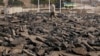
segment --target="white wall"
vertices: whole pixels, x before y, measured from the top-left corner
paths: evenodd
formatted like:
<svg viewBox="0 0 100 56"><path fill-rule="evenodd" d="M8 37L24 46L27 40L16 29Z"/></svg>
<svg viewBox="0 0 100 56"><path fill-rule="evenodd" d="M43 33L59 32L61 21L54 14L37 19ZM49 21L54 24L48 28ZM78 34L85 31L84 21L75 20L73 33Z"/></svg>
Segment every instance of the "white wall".
<svg viewBox="0 0 100 56"><path fill-rule="evenodd" d="M19 12L22 12L23 11L22 7L8 7L10 8L5 8L4 11L6 14L11 14Z"/></svg>
<svg viewBox="0 0 100 56"><path fill-rule="evenodd" d="M10 14L22 12L27 12L31 10L38 10L35 8L28 8L16 7L11 7L7 8L4 8L4 11L6 14Z"/></svg>

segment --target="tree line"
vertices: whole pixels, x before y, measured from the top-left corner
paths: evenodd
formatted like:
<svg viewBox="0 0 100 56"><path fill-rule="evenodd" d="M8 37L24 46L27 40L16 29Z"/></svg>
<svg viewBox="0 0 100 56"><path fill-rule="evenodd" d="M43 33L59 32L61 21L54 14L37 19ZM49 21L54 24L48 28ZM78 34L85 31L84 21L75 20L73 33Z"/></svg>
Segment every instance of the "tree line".
<svg viewBox="0 0 100 56"><path fill-rule="evenodd" d="M21 6L25 4L21 1L19 0L9 0L8 3L9 6Z"/></svg>
<svg viewBox="0 0 100 56"><path fill-rule="evenodd" d="M3 0L0 0L0 5L4 5Z"/></svg>
<svg viewBox="0 0 100 56"><path fill-rule="evenodd" d="M8 2L8 6L23 6L24 4L22 1L18 0L9 0ZM49 0L44 0L40 0L40 4L48 4ZM38 2L38 0L31 0L31 2L29 3L33 4L37 4ZM50 0L52 2L50 3L55 3L59 1L60 0ZM4 5L3 0L0 0L0 5ZM71 0L61 0L64 1L71 2Z"/></svg>
<svg viewBox="0 0 100 56"><path fill-rule="evenodd" d="M49 0L40 0L40 4L48 4ZM32 5L33 4L37 4L38 2L38 0L31 0ZM50 0L51 3L55 3L59 1L60 0ZM61 1L71 2L71 0L63 0Z"/></svg>

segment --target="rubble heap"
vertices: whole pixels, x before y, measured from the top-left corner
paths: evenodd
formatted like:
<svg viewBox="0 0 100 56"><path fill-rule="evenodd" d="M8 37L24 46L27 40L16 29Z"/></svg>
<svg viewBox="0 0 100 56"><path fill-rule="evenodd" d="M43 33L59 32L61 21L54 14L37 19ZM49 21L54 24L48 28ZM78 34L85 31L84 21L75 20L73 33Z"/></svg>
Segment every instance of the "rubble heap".
<svg viewBox="0 0 100 56"><path fill-rule="evenodd" d="M91 14L79 15L61 14L57 14L57 18L49 18L47 13L41 14L40 13L36 14L27 13L21 14L15 14L10 17L8 17L6 27L4 24L0 24L0 50L1 56L7 56L5 55L12 56L99 56L100 54L100 30L100 15ZM94 53L95 55L92 54ZM2 19L1 21L3 21Z"/></svg>

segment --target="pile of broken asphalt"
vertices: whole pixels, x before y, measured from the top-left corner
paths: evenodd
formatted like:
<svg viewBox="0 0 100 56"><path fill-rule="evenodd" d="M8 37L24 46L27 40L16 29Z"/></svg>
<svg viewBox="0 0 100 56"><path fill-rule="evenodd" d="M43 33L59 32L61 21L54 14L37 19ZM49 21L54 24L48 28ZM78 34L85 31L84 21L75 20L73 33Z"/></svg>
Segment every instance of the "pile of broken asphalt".
<svg viewBox="0 0 100 56"><path fill-rule="evenodd" d="M35 14L25 13L23 14L16 14L11 16L13 17L6 17L10 20L7 21L9 24L5 26L0 24L0 30L1 28L0 35L0 55L3 56L99 56L100 54L100 15L91 14L79 15L62 14L58 14L56 18L50 18L49 19L48 14ZM15 31L18 34L14 35L13 36L11 29L19 29ZM21 31L20 32L20 27L23 26L23 30ZM14 20L16 21L13 21Z"/></svg>

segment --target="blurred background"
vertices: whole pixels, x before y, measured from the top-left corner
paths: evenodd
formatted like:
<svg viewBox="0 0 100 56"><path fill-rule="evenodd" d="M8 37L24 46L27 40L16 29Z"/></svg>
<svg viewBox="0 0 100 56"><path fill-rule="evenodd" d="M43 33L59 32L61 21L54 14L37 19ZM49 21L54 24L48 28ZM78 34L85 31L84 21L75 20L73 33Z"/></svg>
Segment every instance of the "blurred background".
<svg viewBox="0 0 100 56"><path fill-rule="evenodd" d="M0 0L0 13L7 12L5 13L10 14L18 12L26 12L30 11L41 12L49 12L50 8L50 3L51 3L55 4L56 8L56 12L61 12L59 13L63 12L67 12L72 11L73 13L76 12L76 14L78 10L78 12L81 11L79 12L86 11L88 13L100 13L100 0Z"/></svg>

